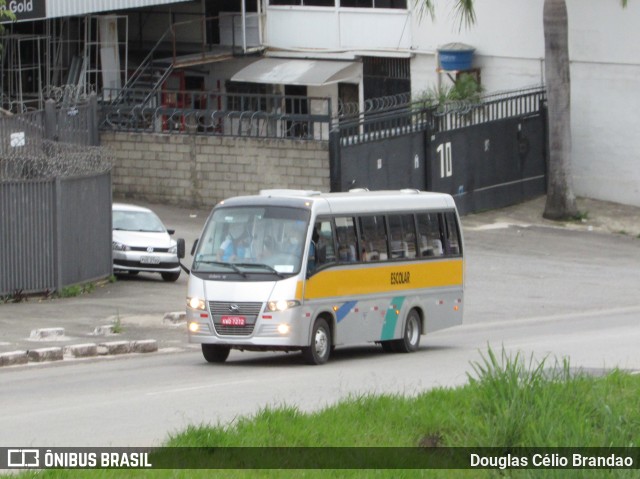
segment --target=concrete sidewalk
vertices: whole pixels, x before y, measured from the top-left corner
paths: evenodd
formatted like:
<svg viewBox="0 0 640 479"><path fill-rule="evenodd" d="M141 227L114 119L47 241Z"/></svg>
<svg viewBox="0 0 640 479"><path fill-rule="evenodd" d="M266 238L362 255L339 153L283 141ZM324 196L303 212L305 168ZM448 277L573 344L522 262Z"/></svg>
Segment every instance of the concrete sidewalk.
<svg viewBox="0 0 640 479"><path fill-rule="evenodd" d="M29 365L45 362L91 358L124 354L143 354L160 351L199 350L198 345L190 345L187 341L186 327L182 313L185 305L187 275L183 274L176 283L166 283L152 275L118 279L115 283L103 282L93 292L73 298L48 299L33 297L24 302L0 304L0 366ZM542 219L545 198L541 197L532 201L502 209L462 217L463 228L470 234L475 230L506 224L526 226L531 225L577 230L599 234L623 234L637 239L640 246L640 208L587 199L578 199L578 207L585 217L582 221L560 223ZM178 224L177 238L183 234L190 239L205 220L206 211L195 213L189 209L166 205L150 205L169 227Z"/></svg>
<svg viewBox="0 0 640 479"><path fill-rule="evenodd" d="M500 223L557 227L576 230L628 235L636 238L640 237L640 207L626 205L584 198L578 198L577 202L579 211L584 218L578 221L560 222L547 220L542 217L546 200L544 196L531 201L497 210L468 215L462 218L463 227L471 227L495 223Z"/></svg>

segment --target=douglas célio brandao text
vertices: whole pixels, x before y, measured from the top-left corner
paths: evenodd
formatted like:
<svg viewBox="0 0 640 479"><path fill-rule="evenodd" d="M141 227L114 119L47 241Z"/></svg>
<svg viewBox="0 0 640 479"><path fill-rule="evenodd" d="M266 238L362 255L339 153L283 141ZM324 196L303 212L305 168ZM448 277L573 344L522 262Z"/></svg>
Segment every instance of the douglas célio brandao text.
<svg viewBox="0 0 640 479"><path fill-rule="evenodd" d="M637 467L634 462L634 458L630 456L624 456L613 453L605 455L586 455L578 452L566 454L550 453L536 453L524 455L511 454L491 456L471 453L469 457L471 468L494 468L498 469L521 468L632 468Z"/></svg>

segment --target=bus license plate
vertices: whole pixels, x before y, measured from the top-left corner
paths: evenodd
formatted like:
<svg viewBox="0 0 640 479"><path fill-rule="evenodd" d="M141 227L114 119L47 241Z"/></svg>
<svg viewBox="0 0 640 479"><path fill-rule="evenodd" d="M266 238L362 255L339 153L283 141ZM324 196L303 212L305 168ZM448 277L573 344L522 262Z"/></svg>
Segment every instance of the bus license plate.
<svg viewBox="0 0 640 479"><path fill-rule="evenodd" d="M243 316L222 316L221 319L221 324L227 326L245 326L246 320L247 319Z"/></svg>

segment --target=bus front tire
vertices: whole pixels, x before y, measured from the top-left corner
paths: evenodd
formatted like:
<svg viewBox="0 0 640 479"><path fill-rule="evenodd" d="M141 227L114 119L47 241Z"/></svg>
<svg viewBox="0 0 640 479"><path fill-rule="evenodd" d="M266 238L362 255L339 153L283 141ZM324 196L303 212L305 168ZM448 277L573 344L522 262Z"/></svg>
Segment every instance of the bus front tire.
<svg viewBox="0 0 640 479"><path fill-rule="evenodd" d="M210 363L221 363L225 362L229 355L230 351L230 347L221 345L209 344L201 344L203 355L206 361Z"/></svg>
<svg viewBox="0 0 640 479"><path fill-rule="evenodd" d="M302 352L305 359L309 364L316 365L320 365L326 363L328 360L332 349L331 332L328 324L326 320L322 318L318 318L315 322L313 327L310 346L304 348Z"/></svg>
<svg viewBox="0 0 640 479"><path fill-rule="evenodd" d="M419 349L421 332L421 324L420 317L417 311L414 309L408 313L405 323L403 338L395 341L394 346L394 350L397 352L406 353L413 352Z"/></svg>

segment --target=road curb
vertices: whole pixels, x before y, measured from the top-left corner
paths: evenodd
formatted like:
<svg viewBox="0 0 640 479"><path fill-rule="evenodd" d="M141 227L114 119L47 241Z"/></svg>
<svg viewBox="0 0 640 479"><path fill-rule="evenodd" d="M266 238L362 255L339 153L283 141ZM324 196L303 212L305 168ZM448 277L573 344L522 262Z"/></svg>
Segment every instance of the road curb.
<svg viewBox="0 0 640 479"><path fill-rule="evenodd" d="M0 367L4 366L21 365L32 363L59 361L66 359L86 358L102 356L110 356L137 353L135 354L146 354L158 351L158 342L154 339L148 339L144 340L128 340L105 342L99 344L93 343L78 344L59 347L40 348L26 351L22 350L0 353Z"/></svg>
<svg viewBox="0 0 640 479"><path fill-rule="evenodd" d="M14 351L0 354L0 367L5 366L21 364L26 364L28 361L28 352L23 350L17 350L19 351Z"/></svg>
<svg viewBox="0 0 640 479"><path fill-rule="evenodd" d="M63 348L59 347L51 347L45 348L31 350L27 351L28 359L31 362L57 361L63 359Z"/></svg>

